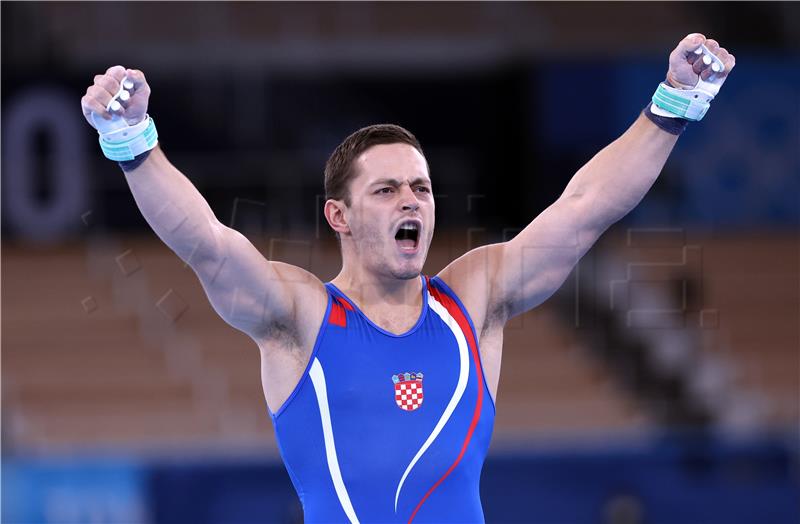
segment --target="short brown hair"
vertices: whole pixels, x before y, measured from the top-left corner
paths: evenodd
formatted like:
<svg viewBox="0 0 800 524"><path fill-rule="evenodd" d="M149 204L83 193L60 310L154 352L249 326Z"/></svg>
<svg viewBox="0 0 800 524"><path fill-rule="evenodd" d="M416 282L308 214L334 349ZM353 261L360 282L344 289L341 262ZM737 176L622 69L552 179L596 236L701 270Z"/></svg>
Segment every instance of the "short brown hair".
<svg viewBox="0 0 800 524"><path fill-rule="evenodd" d="M415 148L424 156L420 143L412 133L400 126L393 124L377 124L360 129L349 136L334 150L326 163L324 174L325 195L326 199L342 200L349 207L351 203L349 187L349 183L357 174L353 167L354 160L363 152L375 145L401 143L409 144Z"/></svg>

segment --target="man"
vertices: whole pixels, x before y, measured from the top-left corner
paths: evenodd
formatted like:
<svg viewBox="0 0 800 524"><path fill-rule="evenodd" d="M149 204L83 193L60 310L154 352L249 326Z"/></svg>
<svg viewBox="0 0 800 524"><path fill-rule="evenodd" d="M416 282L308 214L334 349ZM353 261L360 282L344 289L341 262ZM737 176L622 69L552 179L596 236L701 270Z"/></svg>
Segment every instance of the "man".
<svg viewBox="0 0 800 524"><path fill-rule="evenodd" d="M145 115L150 91L142 72L117 66L96 77L82 100L84 116L101 132L100 142L106 156L120 162L139 209L159 237L195 270L215 310L231 325L248 334L260 348L264 392L286 466L303 505L307 522L482 522L478 480L491 435L502 350L503 327L509 319L535 307L557 290L580 258L609 226L633 209L655 181L687 120L700 120L736 61L714 40L693 33L682 40L670 56L666 80L653 95L653 102L629 129L577 172L561 196L512 240L471 250L431 278L421 274L434 230L434 200L428 166L419 143L410 132L393 125L370 126L351 135L333 153L325 167L325 217L341 241L343 264L340 274L326 285L304 269L265 259L244 236L218 222L200 194L157 147L154 123Z"/></svg>

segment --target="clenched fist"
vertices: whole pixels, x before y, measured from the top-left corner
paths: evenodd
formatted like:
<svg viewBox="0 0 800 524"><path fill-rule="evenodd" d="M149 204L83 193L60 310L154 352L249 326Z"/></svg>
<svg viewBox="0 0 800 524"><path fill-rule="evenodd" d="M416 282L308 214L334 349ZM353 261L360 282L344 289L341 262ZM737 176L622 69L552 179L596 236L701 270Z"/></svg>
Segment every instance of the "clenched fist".
<svg viewBox="0 0 800 524"><path fill-rule="evenodd" d="M668 83L676 88L687 89L693 89L701 77L705 82L714 74L713 83L721 85L735 65L735 57L724 48L722 48L716 40L710 39L699 33L693 33L686 36L670 54L669 67L666 78ZM695 52L703 43L708 50L719 58L724 64L724 71L716 74L711 68L711 64L705 64L702 59L703 54L696 54Z"/></svg>
<svg viewBox="0 0 800 524"><path fill-rule="evenodd" d="M95 127L90 113L94 113L109 121L113 116L106 109L113 96L119 91L122 80L126 77L133 82L134 86L131 92L131 97L126 101L118 100L123 108L112 112L124 118L128 125L134 125L142 121L146 115L150 90L143 73L139 70L127 69L119 65L110 68L103 74L94 76L94 84L87 88L86 94L82 97L81 102L83 114L91 126Z"/></svg>

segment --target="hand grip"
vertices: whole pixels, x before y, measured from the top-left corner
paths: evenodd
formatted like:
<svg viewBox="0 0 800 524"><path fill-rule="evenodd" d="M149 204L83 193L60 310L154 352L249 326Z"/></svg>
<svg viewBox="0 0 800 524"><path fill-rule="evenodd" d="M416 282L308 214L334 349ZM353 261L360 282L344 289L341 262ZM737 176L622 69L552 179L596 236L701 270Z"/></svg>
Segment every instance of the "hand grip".
<svg viewBox="0 0 800 524"><path fill-rule="evenodd" d="M705 65L710 65L713 72L716 73L722 73L725 69L724 63L703 44L702 44L693 52L698 55L703 55L702 60Z"/></svg>
<svg viewBox="0 0 800 524"><path fill-rule="evenodd" d="M95 113L91 114L92 120L97 130L100 134L107 134L129 126L127 123L119 114L113 113L121 110L122 106L118 100L126 101L129 100L134 86L133 82L125 76L120 83L120 88L107 105L106 110L112 114L112 118L107 120Z"/></svg>

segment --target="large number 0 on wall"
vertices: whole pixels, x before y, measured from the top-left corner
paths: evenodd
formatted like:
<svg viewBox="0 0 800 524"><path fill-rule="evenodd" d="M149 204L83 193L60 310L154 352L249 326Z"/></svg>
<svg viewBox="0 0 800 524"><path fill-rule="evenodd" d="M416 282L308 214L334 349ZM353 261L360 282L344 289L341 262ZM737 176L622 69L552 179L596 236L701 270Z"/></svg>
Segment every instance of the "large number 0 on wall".
<svg viewBox="0 0 800 524"><path fill-rule="evenodd" d="M75 96L51 88L30 89L9 102L3 124L3 213L7 224L16 235L42 242L59 240L81 223L81 214L87 211L88 187L84 141L91 133L82 122ZM43 201L37 197L37 154L35 140L38 133L46 133L48 147L44 158L49 197Z"/></svg>

